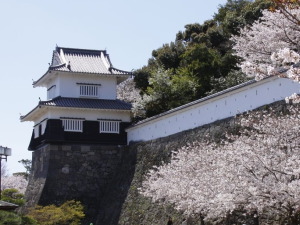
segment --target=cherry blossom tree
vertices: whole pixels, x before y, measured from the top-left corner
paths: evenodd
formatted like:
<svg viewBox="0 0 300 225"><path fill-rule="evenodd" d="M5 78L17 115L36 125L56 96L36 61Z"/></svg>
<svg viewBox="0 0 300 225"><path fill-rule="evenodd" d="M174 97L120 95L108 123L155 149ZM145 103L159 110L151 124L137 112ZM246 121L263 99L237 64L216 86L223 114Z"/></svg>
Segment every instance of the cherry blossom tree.
<svg viewBox="0 0 300 225"><path fill-rule="evenodd" d="M283 13L286 17L291 19L297 23L300 24L300 22L299 18L291 13L288 9L295 9L300 7L300 1L298 0L272 0L272 1L275 5L277 9L279 9L281 13ZM275 7L271 8L271 10L275 10Z"/></svg>
<svg viewBox="0 0 300 225"><path fill-rule="evenodd" d="M117 86L117 98L124 101L132 104L132 109L133 117L144 117L145 114L144 105L145 100L144 99L140 94L140 90L139 89L135 87L135 83L133 78L130 78L121 83Z"/></svg>
<svg viewBox="0 0 300 225"><path fill-rule="evenodd" d="M2 187L1 185L2 190L9 189L17 189L20 193L24 194L26 190L28 184L28 180L23 176L13 175L8 175L10 176L6 176L2 177Z"/></svg>
<svg viewBox="0 0 300 225"><path fill-rule="evenodd" d="M24 176L24 173L18 173L11 175L8 170L7 167L6 163L2 163L1 167L1 190L10 189L17 189L20 193L24 194L26 190L28 183L28 181L27 176Z"/></svg>
<svg viewBox="0 0 300 225"><path fill-rule="evenodd" d="M264 10L263 15L260 19L253 23L251 27L245 27L240 30L240 34L232 37L231 39L234 43L233 48L235 50L235 54L242 59L240 66L243 72L249 76L253 76L258 80L259 80L271 75L275 75L288 78L298 82L300 81L300 57L299 53L300 47L300 8L296 6L300 3L293 1L285 1L275 0L280 10ZM300 97L296 94L294 94L286 99L288 101L299 102Z"/></svg>
<svg viewBox="0 0 300 225"><path fill-rule="evenodd" d="M281 11L277 10L273 12L269 10L264 10L263 15L260 19L253 23L252 27L246 27L240 30L240 34L231 38L234 43L233 49L235 50L235 54L243 59L241 67L247 75L255 76L260 79L268 75L272 70L281 61L286 64L299 62L299 57L298 53L300 48L300 27L296 19L300 19L300 9L297 8L293 9L285 9L294 16L295 19L286 17ZM293 61L284 60L280 57L285 57L287 56ZM288 56L289 52L292 56Z"/></svg>
<svg viewBox="0 0 300 225"><path fill-rule="evenodd" d="M133 78L129 78L121 83L117 86L117 98L126 102L132 103L137 101L140 97L139 93L140 91L136 88L135 87L135 83Z"/></svg>
<svg viewBox="0 0 300 225"><path fill-rule="evenodd" d="M274 111L258 111L244 115L237 119L237 123L241 126L239 134L228 134L222 142L218 144L208 140L195 142L173 152L170 163L164 163L160 166L153 168L147 175L139 192L157 202L174 204L177 209L182 211L188 215L195 214L202 214L206 220L225 217L236 210L243 210L250 214L274 216L279 215L285 219L286 224L293 224L297 218L300 207L300 134L299 130L300 126L299 108L292 105L288 107L288 114L280 114Z"/></svg>

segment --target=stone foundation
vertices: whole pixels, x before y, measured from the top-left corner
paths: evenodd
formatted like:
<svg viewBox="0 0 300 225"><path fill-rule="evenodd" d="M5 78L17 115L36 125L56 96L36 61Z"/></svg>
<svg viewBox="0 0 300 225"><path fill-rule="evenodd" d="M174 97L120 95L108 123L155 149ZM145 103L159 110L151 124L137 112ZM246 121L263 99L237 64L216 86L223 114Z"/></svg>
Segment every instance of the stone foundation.
<svg viewBox="0 0 300 225"><path fill-rule="evenodd" d="M110 146L88 145L56 145L48 144L33 152L33 169L25 195L27 199L24 211L37 204L42 205L54 204L58 205L68 200L78 200L82 202L85 208L86 219L82 224L88 224L92 223L100 225L116 224L118 220L122 204L127 194L134 170L135 160L135 154L130 152L126 146Z"/></svg>

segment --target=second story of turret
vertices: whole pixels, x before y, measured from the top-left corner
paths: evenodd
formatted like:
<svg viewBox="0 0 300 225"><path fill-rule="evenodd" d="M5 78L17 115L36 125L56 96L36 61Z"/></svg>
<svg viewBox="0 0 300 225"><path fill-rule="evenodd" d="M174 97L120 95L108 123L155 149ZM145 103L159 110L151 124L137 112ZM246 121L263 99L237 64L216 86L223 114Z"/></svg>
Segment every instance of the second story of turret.
<svg viewBox="0 0 300 225"><path fill-rule="evenodd" d="M53 52L52 61L46 73L36 81L33 84L34 87L45 87L47 90L47 100L49 100L59 96L63 97L80 98L107 99L113 100L116 99L116 92L117 84L125 80L132 75L132 73L114 68L106 51L107 50L96 50L80 49L57 47Z"/></svg>

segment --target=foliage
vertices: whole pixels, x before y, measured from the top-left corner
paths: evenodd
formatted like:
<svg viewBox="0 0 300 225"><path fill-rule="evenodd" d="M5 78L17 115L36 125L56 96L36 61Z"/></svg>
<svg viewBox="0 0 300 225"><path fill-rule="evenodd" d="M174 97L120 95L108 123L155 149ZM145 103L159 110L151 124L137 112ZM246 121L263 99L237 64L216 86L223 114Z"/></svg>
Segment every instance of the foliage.
<svg viewBox="0 0 300 225"><path fill-rule="evenodd" d="M52 205L46 206L37 206L29 211L28 216L32 217L34 219L39 223L37 224L49 225L53 225L57 224L64 225L77 225L81 224L80 222L84 217L85 215L83 211L84 211L82 204L78 201L71 200L66 202L59 206Z"/></svg>
<svg viewBox="0 0 300 225"><path fill-rule="evenodd" d="M230 71L226 77L215 78L211 78L211 80L210 82L212 87L211 91L207 92L206 95L210 95L221 91L226 89L251 80L251 78L244 76L244 72L243 74L240 70L232 70L231 73Z"/></svg>
<svg viewBox="0 0 300 225"><path fill-rule="evenodd" d="M23 165L26 171L24 172L15 173L14 175L23 176L24 176L25 179L28 180L32 169L32 160L27 159L23 159L17 162L21 163Z"/></svg>
<svg viewBox="0 0 300 225"><path fill-rule="evenodd" d="M145 110L146 116L149 117L181 105L186 103L192 100L196 94L197 86L194 78L187 75L184 71L179 74L173 74L171 70L160 70L155 73L152 73L149 79L149 85L147 89L147 94L144 94L140 100L134 105L134 109L141 109Z"/></svg>
<svg viewBox="0 0 300 225"><path fill-rule="evenodd" d="M0 225L38 225L35 220L27 216L21 216L14 212L12 212L8 211L0 210Z"/></svg>
<svg viewBox="0 0 300 225"><path fill-rule="evenodd" d="M21 217L16 214L17 213L6 211L0 210L0 225L19 225L23 224L21 223L22 221Z"/></svg>
<svg viewBox="0 0 300 225"><path fill-rule="evenodd" d="M241 27L250 24L261 16L261 9L269 8L272 2L265 0L258 0L254 2L246 0L229 0L226 4L220 7L217 14L210 20L205 21L203 24L196 23L192 24L187 24L184 31L179 31L176 35L175 41L168 44L163 44L162 47L152 51L152 58L149 59L148 65L134 72L135 76L134 79L136 88L140 90L141 98L133 106L140 111L144 111L146 116L149 117L205 96L210 93L214 93L237 83L225 82L217 87L216 81L219 79L223 81L233 71L238 71L237 63L239 58L233 54L230 38L232 34L238 34ZM167 77L165 81L160 79L162 74ZM237 79L236 81L242 81L245 79ZM154 82L155 78L159 79ZM187 87L183 88L184 84Z"/></svg>
<svg viewBox="0 0 300 225"><path fill-rule="evenodd" d="M37 225L36 221L33 219L27 216L23 215L19 215L15 212L11 212L5 211L0 210L0 225L4 224L11 225ZM1 200L7 202L21 206L23 206L25 203L24 195L17 190L17 189L12 188L10 189L6 189L2 191L1 196Z"/></svg>
<svg viewBox="0 0 300 225"><path fill-rule="evenodd" d="M2 191L1 196L1 200L4 201L15 204L21 206L25 204L24 194L20 193L17 189L12 188L10 189L6 189Z"/></svg>
<svg viewBox="0 0 300 225"><path fill-rule="evenodd" d="M285 114L274 111L253 112L242 116L235 121L241 125L239 135L228 133L226 138L219 145L208 140L191 143L181 149L173 151L171 162L154 168L148 173L140 191L143 195L150 197L155 201L163 203L174 204L178 210L182 210L187 214L202 214L207 219L222 218L237 210L244 210L250 214L256 215L281 216L283 220L282 224L299 224L298 217L300 198L300 183L299 172L300 158L299 154L300 146L299 130L300 126L299 107L290 106Z"/></svg>
<svg viewBox="0 0 300 225"><path fill-rule="evenodd" d="M39 225L37 222L37 221L30 217L28 216L24 215L22 216L21 217L22 221L21 225Z"/></svg>

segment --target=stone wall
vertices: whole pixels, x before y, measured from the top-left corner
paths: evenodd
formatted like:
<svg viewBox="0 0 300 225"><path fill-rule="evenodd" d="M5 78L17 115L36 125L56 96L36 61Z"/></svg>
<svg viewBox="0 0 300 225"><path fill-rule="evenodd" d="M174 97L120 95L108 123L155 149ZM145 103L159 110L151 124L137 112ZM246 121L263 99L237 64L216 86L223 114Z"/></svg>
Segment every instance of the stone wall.
<svg viewBox="0 0 300 225"><path fill-rule="evenodd" d="M172 135L167 137L145 142L136 143L129 146L131 151L135 151L137 155L137 161L134 176L125 202L123 206L119 222L119 225L137 225L141 224L146 225L162 225L167 224L168 218L169 216L173 217L174 225L180 225L185 215L175 210L170 206L161 206L152 202L138 193L138 189L145 178L145 174L155 165L161 165L162 161L167 162L170 160L171 154L172 151L176 150L190 142L194 142L203 138L209 138L218 141L223 137L226 131L236 132L240 129L236 117L232 117L193 129ZM249 225L257 224L257 219L253 217L247 218L243 217L243 213L237 212L237 214L233 215L224 222L210 224L226 224L230 225L235 224L242 224L244 223ZM288 106L282 101L261 107L255 110L266 110L272 108L279 112L284 112ZM188 218L188 225L198 225L202 224L199 215L194 218ZM272 224L278 224L276 221ZM204 223L207 225L210 223Z"/></svg>
<svg viewBox="0 0 300 225"><path fill-rule="evenodd" d="M133 175L135 162L135 154L129 151L127 146L110 146L88 145L56 145L48 144L33 152L33 168L28 187L25 194L27 201L24 211L37 204L41 205L60 204L68 200L76 199L82 202L85 208L86 218L82 224L88 224L92 223L100 225L117 224L122 205L125 199Z"/></svg>
<svg viewBox="0 0 300 225"><path fill-rule="evenodd" d="M168 162L171 156L171 152L185 145L189 142L192 142L207 137L217 139L223 136L225 130L235 129L235 118L229 118L214 123L166 137L146 142L143 142L130 145L130 151L136 151L137 155L137 163L135 169L135 173L125 202L123 206L121 216L119 222L120 225L137 225L141 224L146 225L167 224L168 218L169 216L173 217L174 225L179 225L184 218L183 214L175 210L170 206L161 206L140 195L138 189L144 179L146 173L155 165L161 165L162 162ZM200 224L201 218L196 217L194 218L189 218L189 224L194 224L192 225Z"/></svg>

